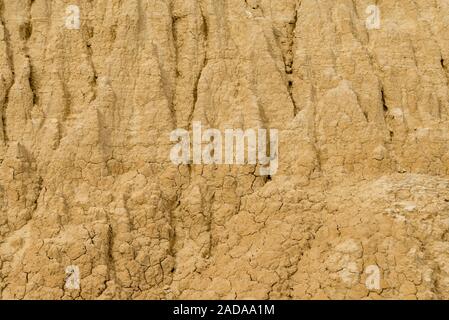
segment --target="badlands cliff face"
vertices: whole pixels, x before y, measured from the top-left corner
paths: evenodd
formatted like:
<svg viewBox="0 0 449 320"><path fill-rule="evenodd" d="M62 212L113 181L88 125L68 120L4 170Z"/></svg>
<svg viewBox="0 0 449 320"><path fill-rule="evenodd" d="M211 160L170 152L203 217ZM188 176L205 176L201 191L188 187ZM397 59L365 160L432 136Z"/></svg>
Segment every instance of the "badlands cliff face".
<svg viewBox="0 0 449 320"><path fill-rule="evenodd" d="M360 299L364 298L449 299L449 1L443 0L52 0L0 0L0 299L241 299ZM261 175L260 164L174 164L170 159L172 130L183 129L191 132L193 123L224 132L225 128L279 130L278 169L273 175Z"/></svg>

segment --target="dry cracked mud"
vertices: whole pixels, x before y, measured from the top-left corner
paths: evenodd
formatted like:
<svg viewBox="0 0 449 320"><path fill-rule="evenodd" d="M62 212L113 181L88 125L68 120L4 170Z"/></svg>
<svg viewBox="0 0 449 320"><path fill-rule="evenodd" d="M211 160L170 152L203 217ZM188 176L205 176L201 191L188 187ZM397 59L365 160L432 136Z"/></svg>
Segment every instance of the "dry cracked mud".
<svg viewBox="0 0 449 320"><path fill-rule="evenodd" d="M0 299L449 299L449 1L443 0L17 0L0 0ZM210 128L273 128L279 131L279 169L272 176L260 176L257 165L173 164L169 156L173 144L169 133L178 128L190 130L195 120ZM77 272L78 288L66 285ZM76 20L74 7L79 9L79 29ZM377 8L379 16L372 18L372 8ZM370 29L370 18L380 22Z"/></svg>

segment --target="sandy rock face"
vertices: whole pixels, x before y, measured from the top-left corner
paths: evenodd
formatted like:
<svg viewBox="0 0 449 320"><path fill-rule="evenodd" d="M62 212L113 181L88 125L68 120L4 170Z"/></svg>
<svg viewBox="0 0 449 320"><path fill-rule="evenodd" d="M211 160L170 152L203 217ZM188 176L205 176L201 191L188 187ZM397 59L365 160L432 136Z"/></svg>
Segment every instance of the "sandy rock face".
<svg viewBox="0 0 449 320"><path fill-rule="evenodd" d="M0 0L0 299L231 299L238 298L273 299L362 299L366 298L449 299L449 2L444 0L361 1L341 0ZM278 131L277 169L264 175L260 163L206 163L193 159L176 165L170 157L175 142L170 139L174 130L184 130L193 140L195 123L224 134L226 129Z"/></svg>

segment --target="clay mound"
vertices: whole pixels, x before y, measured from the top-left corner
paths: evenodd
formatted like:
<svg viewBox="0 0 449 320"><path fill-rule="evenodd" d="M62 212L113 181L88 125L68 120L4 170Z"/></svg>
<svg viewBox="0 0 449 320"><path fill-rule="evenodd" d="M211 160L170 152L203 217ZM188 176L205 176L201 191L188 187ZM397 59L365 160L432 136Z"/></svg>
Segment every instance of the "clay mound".
<svg viewBox="0 0 449 320"><path fill-rule="evenodd" d="M292 0L144 0L81 0L76 2L43 0L0 0L0 299L220 299L253 298L261 299L366 298L447 299L449 282L447 263L449 154L449 3L444 0L384 0L375 5L372 1ZM192 135L195 122L223 133L228 129L278 130L278 166L273 174L263 174L261 163L238 164L172 163L170 156L174 143L169 137L176 128Z"/></svg>

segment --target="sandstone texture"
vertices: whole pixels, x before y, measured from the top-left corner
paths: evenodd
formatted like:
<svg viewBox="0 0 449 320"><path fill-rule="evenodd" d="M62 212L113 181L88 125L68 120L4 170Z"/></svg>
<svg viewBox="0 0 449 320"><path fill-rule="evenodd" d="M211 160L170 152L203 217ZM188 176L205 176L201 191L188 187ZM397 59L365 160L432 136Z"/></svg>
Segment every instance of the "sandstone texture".
<svg viewBox="0 0 449 320"><path fill-rule="evenodd" d="M0 0L0 299L449 299L449 0L8 0ZM256 165L174 165L170 159L170 133L179 127L190 131L195 120L210 128L273 128L279 130L279 171L273 176L261 176ZM80 28L66 27L69 5L79 7ZM67 288L67 266L79 267L79 288ZM367 23L373 6L379 8L379 25L371 29ZM379 287L367 285L373 268L379 270Z"/></svg>

